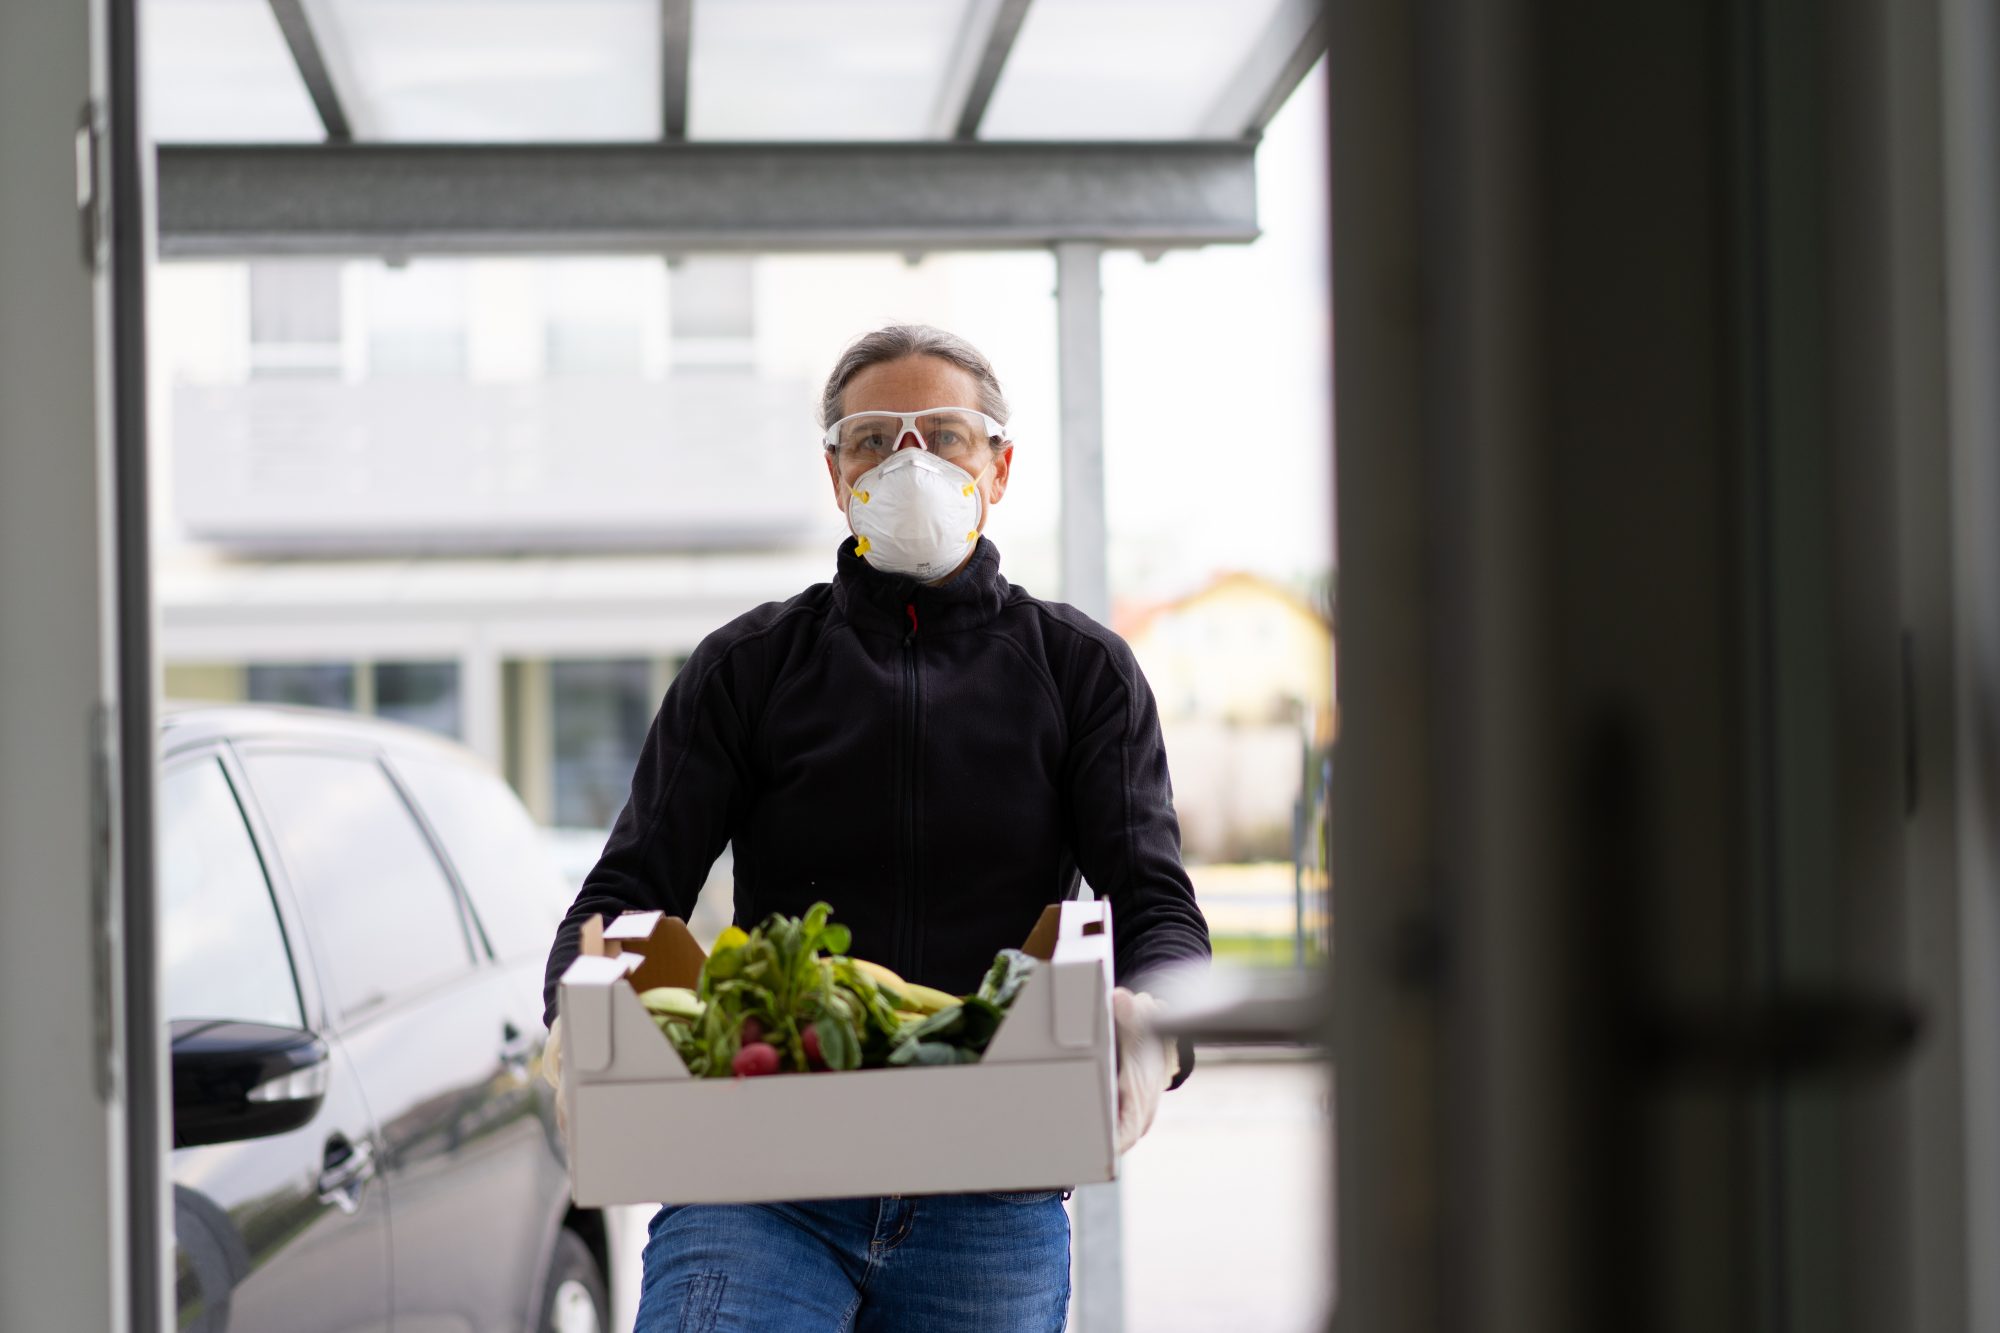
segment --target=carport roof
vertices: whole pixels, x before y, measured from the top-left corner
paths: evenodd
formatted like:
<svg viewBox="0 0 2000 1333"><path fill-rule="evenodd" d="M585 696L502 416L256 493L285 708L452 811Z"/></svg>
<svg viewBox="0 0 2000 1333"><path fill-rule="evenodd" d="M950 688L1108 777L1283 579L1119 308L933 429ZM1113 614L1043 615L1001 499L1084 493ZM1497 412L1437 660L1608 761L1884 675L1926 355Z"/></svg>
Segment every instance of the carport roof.
<svg viewBox="0 0 2000 1333"><path fill-rule="evenodd" d="M586 0L145 0L145 123L160 149L161 244L164 254L483 252L532 249L901 248L1044 245L1077 238L1154 249L1255 237L1252 165L1256 139L1326 46L1320 0ZM495 178L524 183L520 198L490 185Z"/></svg>
<svg viewBox="0 0 2000 1333"><path fill-rule="evenodd" d="M1254 138L1324 46L1319 3L1296 0L662 0L145 0L147 119L158 142L381 143L1032 140L1183 140Z"/></svg>

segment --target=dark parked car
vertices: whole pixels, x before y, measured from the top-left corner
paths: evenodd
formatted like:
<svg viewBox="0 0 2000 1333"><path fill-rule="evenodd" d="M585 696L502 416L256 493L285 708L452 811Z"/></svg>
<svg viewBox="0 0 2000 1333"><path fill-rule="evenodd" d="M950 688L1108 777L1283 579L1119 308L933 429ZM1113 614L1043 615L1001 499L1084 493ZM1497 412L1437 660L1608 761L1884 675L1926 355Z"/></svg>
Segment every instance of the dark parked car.
<svg viewBox="0 0 2000 1333"><path fill-rule="evenodd" d="M181 1328L346 1333L355 1330L600 1330L608 1327L606 1227L602 1215L570 1206L551 1094L541 1077L540 969L565 897L530 818L509 788L463 748L410 728L353 716L256 705L164 709L159 826L165 1012L171 1021L174 1116L173 1188Z"/></svg>

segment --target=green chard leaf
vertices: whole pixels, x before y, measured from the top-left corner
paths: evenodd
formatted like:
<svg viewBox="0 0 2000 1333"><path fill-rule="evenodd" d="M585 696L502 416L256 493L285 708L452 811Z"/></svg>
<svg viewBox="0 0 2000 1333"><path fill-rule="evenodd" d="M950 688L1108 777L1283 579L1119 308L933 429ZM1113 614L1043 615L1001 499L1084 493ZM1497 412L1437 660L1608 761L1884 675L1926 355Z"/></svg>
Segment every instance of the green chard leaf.
<svg viewBox="0 0 2000 1333"><path fill-rule="evenodd" d="M1035 968L1038 960L1020 950L1009 948L1000 950L977 992L978 997L991 1002L1003 1011L1010 1005Z"/></svg>
<svg viewBox="0 0 2000 1333"><path fill-rule="evenodd" d="M775 951L773 960L780 970L788 970L792 962L801 950L802 930L800 921L775 915L767 925L766 935Z"/></svg>
<svg viewBox="0 0 2000 1333"><path fill-rule="evenodd" d="M819 1038L821 1054L827 1065L834 1070L850 1070L858 1068L861 1062L861 1045L853 1028L845 1021L829 1016L818 1021L814 1026Z"/></svg>
<svg viewBox="0 0 2000 1333"><path fill-rule="evenodd" d="M960 1047L976 1053L985 1049L1004 1017L1004 1013L998 1005L978 995L966 998L962 1006L963 1014L957 1040Z"/></svg>
<svg viewBox="0 0 2000 1333"><path fill-rule="evenodd" d="M888 1064L895 1066L928 1066L947 1065L959 1063L960 1049L944 1041L907 1041L898 1045L888 1057Z"/></svg>

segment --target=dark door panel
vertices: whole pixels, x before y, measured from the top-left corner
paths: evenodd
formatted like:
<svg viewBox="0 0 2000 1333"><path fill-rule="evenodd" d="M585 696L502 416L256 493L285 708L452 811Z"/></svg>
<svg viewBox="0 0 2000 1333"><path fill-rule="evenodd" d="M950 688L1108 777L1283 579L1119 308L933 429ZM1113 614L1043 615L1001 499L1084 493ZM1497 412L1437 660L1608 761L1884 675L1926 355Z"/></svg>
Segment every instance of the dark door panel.
<svg viewBox="0 0 2000 1333"><path fill-rule="evenodd" d="M546 1213L549 1149L529 1072L540 1028L530 1005L508 1003L498 968L472 951L475 934L453 881L401 791L371 755L246 746L242 760L298 898L340 1035L381 1134L380 1169L390 1208L392 1305L398 1330L481 1330L520 1327L539 1262L538 1225Z"/></svg>
<svg viewBox="0 0 2000 1333"><path fill-rule="evenodd" d="M351 1065L336 1049L325 1104L311 1123L290 1133L256 1140L179 1150L173 1156L179 1327L211 1333L359 1333L390 1328L389 1238L386 1190L368 1161L379 1152Z"/></svg>
<svg viewBox="0 0 2000 1333"><path fill-rule="evenodd" d="M350 1034L349 1046L382 1126L393 1211L394 1300L399 1333L437 1333L518 1327L523 1320L531 1286L540 1269L540 1232L552 1186L551 1158L523 1043L527 1028L508 1033L494 974L490 968L461 987L427 996Z"/></svg>
<svg viewBox="0 0 2000 1333"><path fill-rule="evenodd" d="M389 1258L386 1198L366 1162L378 1145L354 1069L331 1040L325 1097L313 1119L296 1130L266 1137L178 1150L172 1158L177 1297L180 1327L201 1330L281 1330L285 1333L357 1333L389 1326ZM302 1027L310 1020L292 963L291 934L282 923L262 857L246 826L236 788L214 752L169 763L160 780L159 843L163 1000L168 1020L217 1019Z"/></svg>

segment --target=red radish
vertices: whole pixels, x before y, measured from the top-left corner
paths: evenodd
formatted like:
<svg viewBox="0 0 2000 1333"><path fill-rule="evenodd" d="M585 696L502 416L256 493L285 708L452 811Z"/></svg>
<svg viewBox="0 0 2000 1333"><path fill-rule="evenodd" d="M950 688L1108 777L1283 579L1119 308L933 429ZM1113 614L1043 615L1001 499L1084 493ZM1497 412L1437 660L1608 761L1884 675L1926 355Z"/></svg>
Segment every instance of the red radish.
<svg viewBox="0 0 2000 1333"><path fill-rule="evenodd" d="M808 1026L801 1032L801 1043L810 1068L821 1071L827 1067L821 1048L819 1036L815 1027Z"/></svg>
<svg viewBox="0 0 2000 1333"><path fill-rule="evenodd" d="M741 1047L732 1060L733 1071L737 1077L753 1077L778 1073L780 1065L780 1054L774 1046L761 1041L746 1044Z"/></svg>
<svg viewBox="0 0 2000 1333"><path fill-rule="evenodd" d="M764 1027L761 1021L755 1015L747 1015L742 1020L740 1036L741 1043L745 1045L762 1042L765 1035Z"/></svg>

